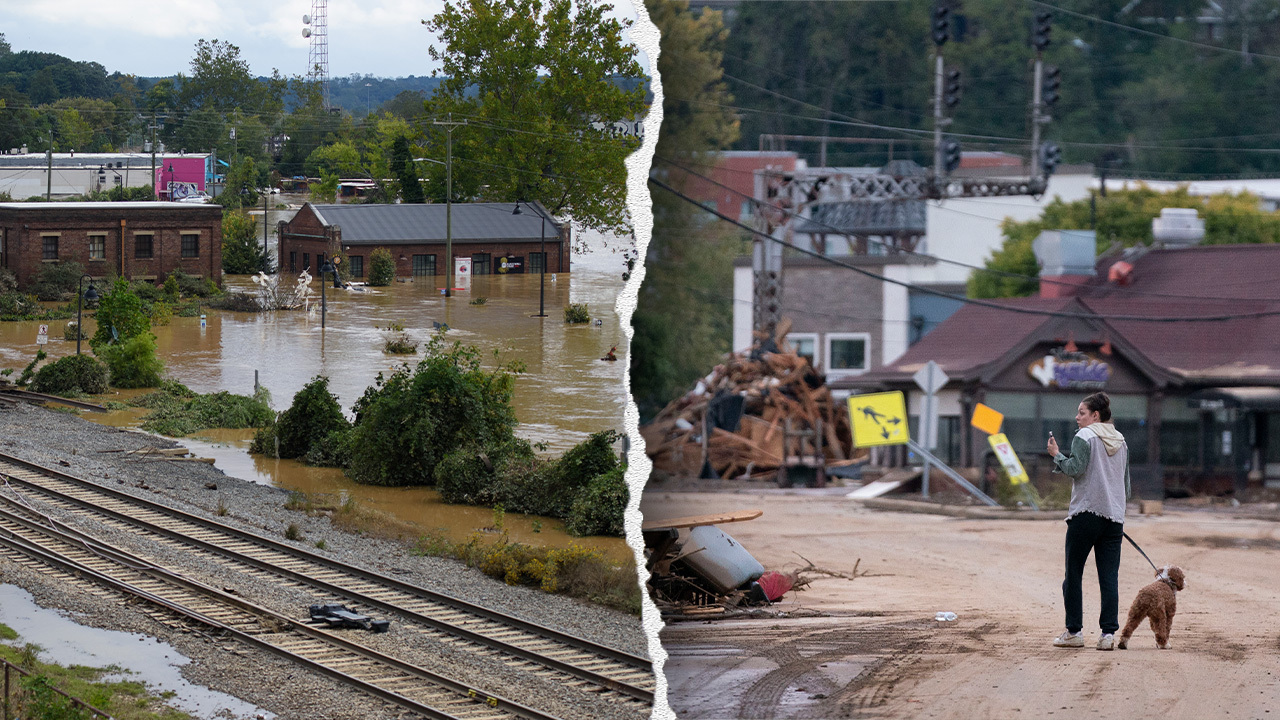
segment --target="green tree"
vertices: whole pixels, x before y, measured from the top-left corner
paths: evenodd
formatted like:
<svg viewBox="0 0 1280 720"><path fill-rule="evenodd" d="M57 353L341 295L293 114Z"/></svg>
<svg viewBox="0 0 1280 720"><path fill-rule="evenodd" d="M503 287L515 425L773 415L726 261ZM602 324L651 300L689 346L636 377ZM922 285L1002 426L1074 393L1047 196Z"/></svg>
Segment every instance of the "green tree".
<svg viewBox="0 0 1280 720"><path fill-rule="evenodd" d="M227 211L223 213L222 228L222 258L223 272L229 274L252 274L261 271L271 272L273 263L258 235L255 221L246 213L238 211Z"/></svg>
<svg viewBox="0 0 1280 720"><path fill-rule="evenodd" d="M399 181L401 199L406 203L424 203L425 199L416 164L413 159L407 138L400 136L395 139L390 162L391 175Z"/></svg>
<svg viewBox="0 0 1280 720"><path fill-rule="evenodd" d="M258 110L265 99L265 92L258 80L251 74L248 62L240 57L240 49L234 44L215 39L211 41L201 39L196 42L195 54L190 64L191 76L182 79L180 97L181 105L188 109L204 109L223 113L230 112L239 107L246 107Z"/></svg>
<svg viewBox="0 0 1280 720"><path fill-rule="evenodd" d="M122 342L127 339L150 333L150 320L143 307L142 301L132 289L129 281L123 278L117 278L114 284L102 296L95 316L97 327L94 337L89 342L97 353L98 348L113 343Z"/></svg>
<svg viewBox="0 0 1280 720"><path fill-rule="evenodd" d="M318 147L307 157L304 168L308 176L319 176L324 172L331 172L336 174L340 177L359 177L364 175L360 153L353 145L347 142L338 142Z"/></svg>
<svg viewBox="0 0 1280 720"><path fill-rule="evenodd" d="M470 117L469 125L454 130L454 199L475 196L494 201L539 200L554 215L567 215L586 226L606 230L626 227L626 156L638 146L638 139L612 134L606 124L637 119L645 112L642 71L635 59L636 49L622 37L630 22L608 18L613 6L598 0L550 0L532 5L514 0L464 0L445 3L444 9L425 24L440 37L444 48L430 47L429 54L440 66L444 79L428 105L434 116ZM429 155L444 161L445 139L442 129L432 125ZM432 163L428 169L433 196L444 186L442 167Z"/></svg>
<svg viewBox="0 0 1280 720"><path fill-rule="evenodd" d="M226 182L223 192L214 200L228 210L256 206L260 198L258 190L260 180L258 166L251 157L246 157L232 165L226 177Z"/></svg>
<svg viewBox="0 0 1280 720"><path fill-rule="evenodd" d="M652 189L654 227L645 262L645 276L633 318L634 336L631 345L631 387L643 419L651 416L709 370L729 348L731 335L732 260L741 247L737 234L727 227L708 224L704 215L660 189ZM690 12L686 0L648 0L645 7L661 32L659 70L664 79L664 118L652 173L681 188L686 177L675 163L699 165L714 161L714 153L736 140L737 120L727 106L734 104L721 78L721 55L725 34L719 12L704 10L697 16Z"/></svg>
<svg viewBox="0 0 1280 720"><path fill-rule="evenodd" d="M1039 268L1032 249L1033 240L1044 230L1075 229L1095 229L1100 252L1115 243L1126 246L1152 243L1151 222L1165 208L1195 208L1206 222L1205 244L1244 244L1280 242L1280 214L1259 209L1259 197L1247 193L1214 195L1206 198L1190 194L1186 186L1163 192L1143 186L1135 189L1109 192L1106 197L1094 197L1092 210L1090 198L1068 203L1058 198L1046 206L1040 218L1023 222L1006 219L1002 224L1003 244L984 265L991 272L975 271L968 282L968 296L978 298L1014 297L1035 294L1039 288L1038 277Z"/></svg>
<svg viewBox="0 0 1280 720"><path fill-rule="evenodd" d="M516 420L511 400L518 366L503 365L489 371L482 368L479 350L456 343L447 347L439 334L427 345L426 358L415 367L401 366L388 377L380 376L355 405L356 423L351 435L349 474L360 483L396 486L433 484L436 465L453 449L467 445L488 447L513 443Z"/></svg>
<svg viewBox="0 0 1280 720"><path fill-rule="evenodd" d="M313 183L309 185L309 191L311 195L312 201L319 203L333 203L336 199L338 185L340 178L338 174L331 173L321 170L321 182L317 183Z"/></svg>

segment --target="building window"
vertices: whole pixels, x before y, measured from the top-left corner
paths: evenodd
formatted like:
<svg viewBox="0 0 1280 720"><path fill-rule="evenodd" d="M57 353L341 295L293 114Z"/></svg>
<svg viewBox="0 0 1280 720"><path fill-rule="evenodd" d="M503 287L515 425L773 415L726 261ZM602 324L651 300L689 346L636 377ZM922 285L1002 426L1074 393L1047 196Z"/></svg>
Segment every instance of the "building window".
<svg viewBox="0 0 1280 720"><path fill-rule="evenodd" d="M309 253L303 253L303 270L309 272L311 268L310 255Z"/></svg>
<svg viewBox="0 0 1280 720"><path fill-rule="evenodd" d="M47 260L58 260L58 254L59 236L42 236L42 240L43 252L42 259Z"/></svg>
<svg viewBox="0 0 1280 720"><path fill-rule="evenodd" d="M531 252L528 256L529 267L528 270L530 274L542 274L545 270L546 262L545 264L546 253L536 252Z"/></svg>
<svg viewBox="0 0 1280 720"><path fill-rule="evenodd" d="M472 275L487 275L492 274L491 263L491 255L488 253L474 253L472 256Z"/></svg>
<svg viewBox="0 0 1280 720"><path fill-rule="evenodd" d="M412 256L412 274L415 276L436 276L436 256L433 254L416 254Z"/></svg>
<svg viewBox="0 0 1280 720"><path fill-rule="evenodd" d="M364 278L364 256L349 256L350 270L350 275L354 278Z"/></svg>
<svg viewBox="0 0 1280 720"><path fill-rule="evenodd" d="M296 272L296 267L297 255L296 251L290 251L289 256L289 268L291 272Z"/></svg>
<svg viewBox="0 0 1280 720"><path fill-rule="evenodd" d="M151 259L153 256L153 234L139 234L135 236L135 258L140 259Z"/></svg>
<svg viewBox="0 0 1280 720"><path fill-rule="evenodd" d="M89 235L89 260L105 260L105 235Z"/></svg>
<svg viewBox="0 0 1280 720"><path fill-rule="evenodd" d="M199 257L199 235L185 233L181 235L181 258L195 258Z"/></svg>
<svg viewBox="0 0 1280 720"><path fill-rule="evenodd" d="M817 354L818 336L816 333L791 333L787 335L787 341L794 349L796 354L807 359L811 367L817 367L819 359Z"/></svg>
<svg viewBox="0 0 1280 720"><path fill-rule="evenodd" d="M856 374L865 372L868 368L870 337L865 333L831 333L826 336L825 356L827 365L826 369L829 373L846 374Z"/></svg>

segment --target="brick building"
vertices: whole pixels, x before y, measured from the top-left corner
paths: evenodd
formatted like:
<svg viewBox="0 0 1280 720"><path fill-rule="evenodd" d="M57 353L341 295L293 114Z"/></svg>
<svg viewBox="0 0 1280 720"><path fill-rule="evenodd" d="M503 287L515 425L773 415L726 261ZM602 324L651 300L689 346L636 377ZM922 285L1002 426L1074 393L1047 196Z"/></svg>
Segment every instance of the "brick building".
<svg viewBox="0 0 1280 720"><path fill-rule="evenodd" d="M79 262L92 277L120 276L136 280L159 280L175 269L221 283L221 206L162 202L81 202L77 203L0 203L0 266L14 273L21 288L30 284L46 263Z"/></svg>
<svg viewBox="0 0 1280 720"><path fill-rule="evenodd" d="M283 272L317 271L318 258L340 251L349 258L352 277L361 280L367 273L370 252L382 246L390 251L396 262L396 276L405 277L446 275L446 206L442 204L340 205L315 205L308 202L290 221L280 223L278 265ZM513 215L514 203L455 203L452 207L452 250L455 261L468 261L472 275L551 272L569 272L570 266L568 247L570 228L548 217L544 223L538 213L547 213L540 205L536 210L521 204L521 214ZM545 259L540 251L545 237Z"/></svg>

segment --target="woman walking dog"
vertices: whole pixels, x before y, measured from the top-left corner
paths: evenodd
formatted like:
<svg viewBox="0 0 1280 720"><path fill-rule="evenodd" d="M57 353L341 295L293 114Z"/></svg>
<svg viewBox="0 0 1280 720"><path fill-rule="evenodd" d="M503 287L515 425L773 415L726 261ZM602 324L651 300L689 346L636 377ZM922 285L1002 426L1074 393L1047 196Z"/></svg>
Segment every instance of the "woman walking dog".
<svg viewBox="0 0 1280 720"><path fill-rule="evenodd" d="M1065 607L1066 631L1053 641L1054 646L1070 648L1083 647L1082 575L1089 553L1093 551L1098 574L1101 598L1099 650L1113 650L1114 634L1118 629L1118 578L1126 501L1131 494L1127 443L1111 422L1110 400L1106 393L1099 392L1088 396L1079 404L1076 421L1080 429L1072 441L1070 458L1062 454L1055 439L1050 435L1046 448L1054 460L1055 471L1061 471L1073 479L1066 538L1066 572L1062 588Z"/></svg>

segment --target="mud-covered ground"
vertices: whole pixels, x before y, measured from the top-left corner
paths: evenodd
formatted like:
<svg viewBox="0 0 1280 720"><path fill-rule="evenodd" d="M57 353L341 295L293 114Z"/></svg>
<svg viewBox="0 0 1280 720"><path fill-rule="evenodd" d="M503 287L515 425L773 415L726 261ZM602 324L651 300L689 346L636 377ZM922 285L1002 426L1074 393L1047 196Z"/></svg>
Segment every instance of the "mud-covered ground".
<svg viewBox="0 0 1280 720"><path fill-rule="evenodd" d="M789 570L807 563L849 575L857 563L856 579L811 575L813 582L756 618L672 623L662 631L670 705L681 718L1045 718L1062 717L1189 718L1271 718L1280 716L1280 514L1273 505L1228 509L1167 509L1164 516L1141 516L1131 505L1125 528L1156 562L1178 564L1187 572L1187 588L1179 594L1170 650L1158 650L1148 624L1138 629L1127 651L1097 652L1099 599L1092 559L1084 575L1085 649L1064 650L1050 645L1064 625L1061 595L1065 526L1058 517L1043 521L975 519L868 509L831 491L679 493L650 488L643 503L646 519L760 507L761 519L722 526L769 569ZM1120 572L1121 621L1138 590L1154 578L1149 565L1126 542ZM939 610L957 613L953 623L934 620Z"/></svg>

